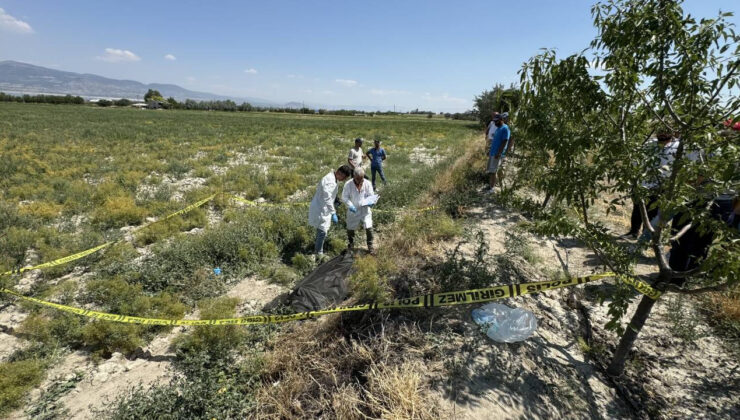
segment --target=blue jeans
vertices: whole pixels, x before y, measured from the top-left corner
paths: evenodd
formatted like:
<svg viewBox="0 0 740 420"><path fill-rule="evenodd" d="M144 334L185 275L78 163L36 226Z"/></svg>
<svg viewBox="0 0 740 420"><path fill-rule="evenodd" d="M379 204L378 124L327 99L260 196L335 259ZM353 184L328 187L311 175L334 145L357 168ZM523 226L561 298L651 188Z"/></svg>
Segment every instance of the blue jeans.
<svg viewBox="0 0 740 420"><path fill-rule="evenodd" d="M376 173L380 175L380 177L384 184L386 184L386 178L385 178L382 166L374 167L376 166L371 166L372 182L373 187L375 190L376 184Z"/></svg>
<svg viewBox="0 0 740 420"><path fill-rule="evenodd" d="M320 255L323 254L323 247L325 239L327 235L327 232L317 228L316 232L315 245L315 253Z"/></svg>

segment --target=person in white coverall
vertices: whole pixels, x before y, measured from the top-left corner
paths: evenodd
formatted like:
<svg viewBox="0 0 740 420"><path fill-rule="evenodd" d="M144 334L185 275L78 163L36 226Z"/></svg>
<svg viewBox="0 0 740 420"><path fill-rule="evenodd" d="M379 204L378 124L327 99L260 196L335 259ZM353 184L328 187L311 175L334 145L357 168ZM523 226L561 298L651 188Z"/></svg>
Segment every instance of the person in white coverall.
<svg viewBox="0 0 740 420"><path fill-rule="evenodd" d="M360 167L356 167L354 170L353 178L345 183L342 193L342 202L346 204L347 208L347 216L346 220L348 241L348 246L350 250L354 249L354 242L355 230L363 228L366 232L368 251L374 254L373 240L372 205L361 206L362 200L375 194L371 182L364 178L364 170Z"/></svg>
<svg viewBox="0 0 740 420"><path fill-rule="evenodd" d="M332 222L336 224L338 220L335 209L334 204L338 190L338 183L343 181L350 177L351 169L348 165L343 165L335 171L329 173L322 178L318 185L315 193L309 207L309 225L316 228L315 248L315 252L318 257L323 256L323 247L326 236Z"/></svg>

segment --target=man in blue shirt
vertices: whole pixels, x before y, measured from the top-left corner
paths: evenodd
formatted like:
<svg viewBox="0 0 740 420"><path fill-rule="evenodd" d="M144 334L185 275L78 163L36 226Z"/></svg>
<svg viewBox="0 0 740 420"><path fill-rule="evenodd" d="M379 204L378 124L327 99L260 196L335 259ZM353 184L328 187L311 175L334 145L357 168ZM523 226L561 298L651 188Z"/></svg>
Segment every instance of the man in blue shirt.
<svg viewBox="0 0 740 420"><path fill-rule="evenodd" d="M377 139L374 142L374 147L368 150L367 156L370 160L371 164L371 168L372 184L374 191L376 188L376 173L379 175L385 186L386 184L386 179L384 175L383 168L383 162L386 158L386 153L384 149L380 147L381 140Z"/></svg>
<svg viewBox="0 0 740 420"><path fill-rule="evenodd" d="M486 172L490 175L489 184L490 188L487 192L489 193L493 192L497 177L497 172L502 165L511 135L508 125L504 124L503 119L501 115L494 115L493 122L497 128L496 130L488 153L489 157Z"/></svg>

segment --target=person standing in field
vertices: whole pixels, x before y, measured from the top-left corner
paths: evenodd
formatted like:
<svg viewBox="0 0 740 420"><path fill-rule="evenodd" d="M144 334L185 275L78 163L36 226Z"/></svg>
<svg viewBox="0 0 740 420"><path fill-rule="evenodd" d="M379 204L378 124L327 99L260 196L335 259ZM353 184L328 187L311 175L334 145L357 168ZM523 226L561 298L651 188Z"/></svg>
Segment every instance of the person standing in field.
<svg viewBox="0 0 740 420"><path fill-rule="evenodd" d="M326 236L332 223L337 224L338 220L334 204L338 190L338 182L341 182L349 178L352 171L348 165L343 165L333 172L329 173L323 177L317 186L317 188L309 207L309 225L316 228L315 247L316 258L320 260L323 258L323 247Z"/></svg>
<svg viewBox="0 0 740 420"><path fill-rule="evenodd" d="M373 189L376 189L376 174L379 175L384 185L386 185L386 180L383 169L383 161L386 159L387 155L384 149L380 147L381 140L375 138L374 143L374 147L368 150L367 155L371 163L370 170L371 168L371 173L372 185Z"/></svg>
<svg viewBox="0 0 740 420"><path fill-rule="evenodd" d="M645 144L649 158L646 170L646 178L641 185L648 190L648 195L645 201L646 211L647 209L648 222L652 220L658 215L659 211L656 205L661 192L661 183L670 176L671 170L679 144L679 140L673 137L672 133L666 132L660 132L656 135L656 139ZM637 199L633 197L633 205L630 223L630 230L621 237L629 240L629 238L636 239L640 233L643 221Z"/></svg>
<svg viewBox="0 0 740 420"><path fill-rule="evenodd" d="M355 231L361 228L366 231L367 245L370 254L374 253L373 241L374 239L371 205L362 205L362 201L374 194L374 190L370 182L364 178L364 169L360 167L354 170L353 178L346 182L342 192L342 202L346 204L347 208L347 216L346 220L348 241L348 247L350 251L354 249L354 243Z"/></svg>
<svg viewBox="0 0 740 420"><path fill-rule="evenodd" d="M498 169L502 166L508 144L510 137L510 131L508 125L503 123L503 119L500 114L495 114L492 123L497 127L488 152L489 157L486 171L489 175L489 189L486 193L493 193L496 182Z"/></svg>
<svg viewBox="0 0 740 420"><path fill-rule="evenodd" d="M486 146L485 150L490 150L490 145L493 139L495 133L498 127L497 128L493 120L499 113L493 110L492 115L492 119L487 126L485 131L484 136L486 140Z"/></svg>
<svg viewBox="0 0 740 420"><path fill-rule="evenodd" d="M354 140L354 147L350 149L347 160L348 164L352 170L362 167L363 159L364 154L362 148L363 142L363 138L359 137Z"/></svg>

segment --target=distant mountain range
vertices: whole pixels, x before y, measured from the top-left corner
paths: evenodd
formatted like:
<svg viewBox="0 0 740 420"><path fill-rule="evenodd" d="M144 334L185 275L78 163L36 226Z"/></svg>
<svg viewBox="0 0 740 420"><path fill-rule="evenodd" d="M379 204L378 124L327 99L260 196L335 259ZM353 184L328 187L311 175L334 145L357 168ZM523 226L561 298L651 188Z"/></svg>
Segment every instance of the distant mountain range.
<svg viewBox="0 0 740 420"><path fill-rule="evenodd" d="M289 107L296 103L281 104L259 98L233 97L189 90L173 84L160 84L156 83L144 84L136 81L111 79L96 75L70 72L57 70L15 61L0 61L0 91L15 94L65 94L77 95L88 98L117 98L142 99L148 89L158 90L165 98L172 97L180 101L187 99L202 100L222 100L231 99L238 103L247 102L255 106L276 107Z"/></svg>

